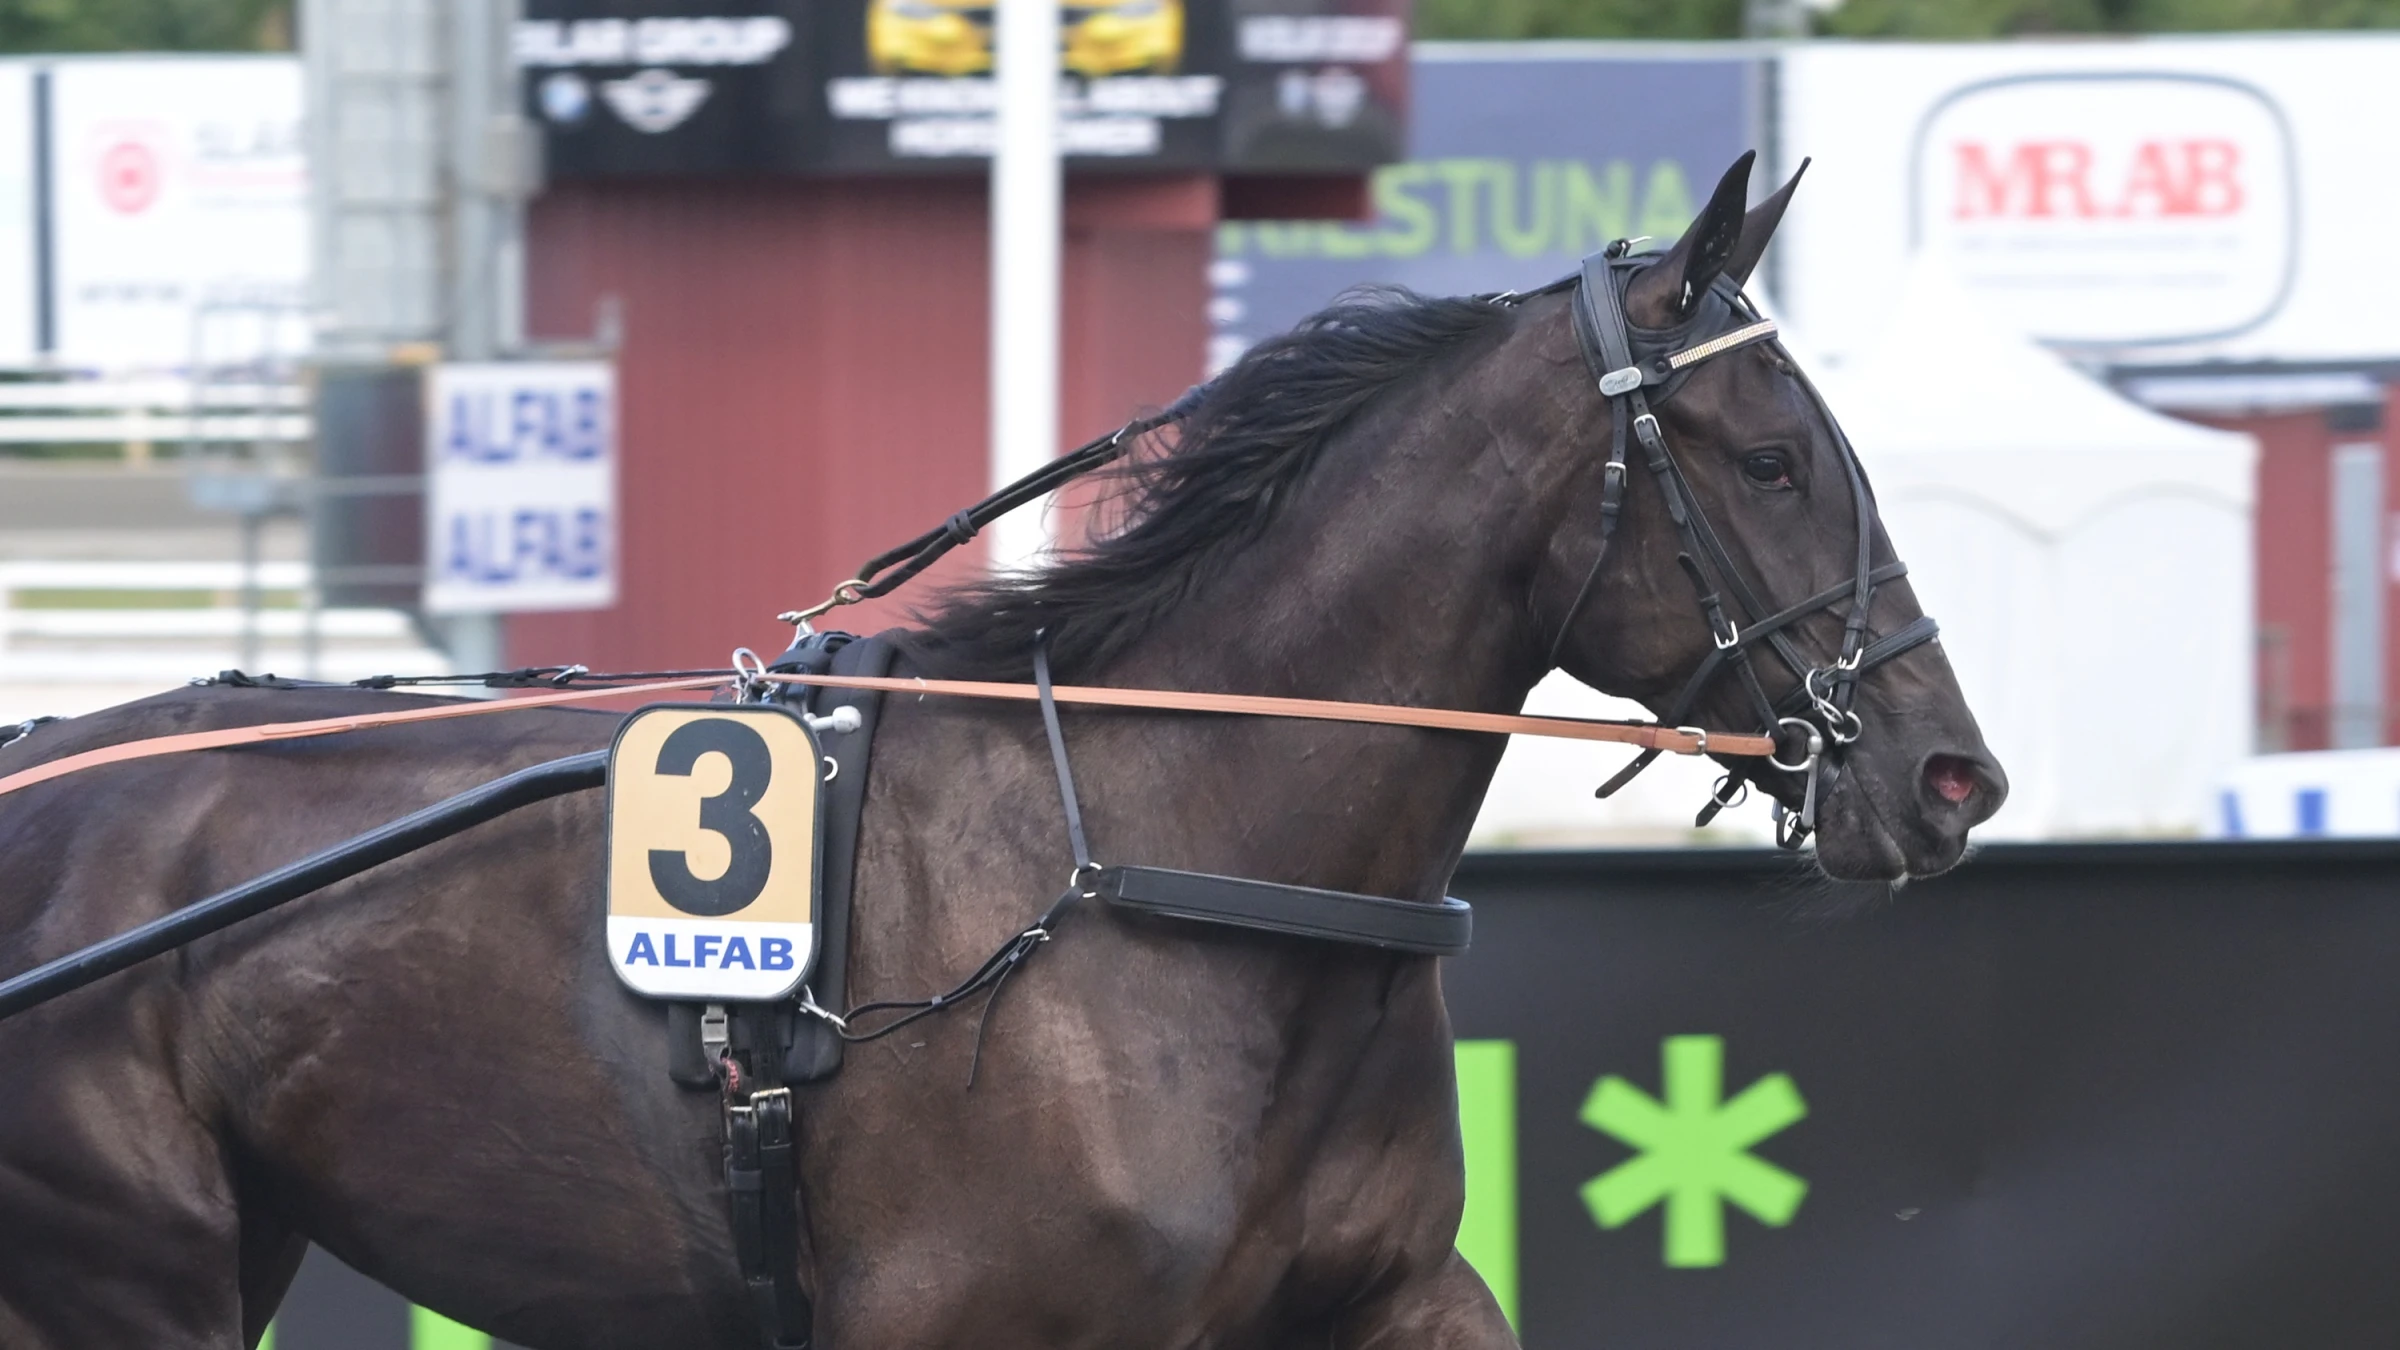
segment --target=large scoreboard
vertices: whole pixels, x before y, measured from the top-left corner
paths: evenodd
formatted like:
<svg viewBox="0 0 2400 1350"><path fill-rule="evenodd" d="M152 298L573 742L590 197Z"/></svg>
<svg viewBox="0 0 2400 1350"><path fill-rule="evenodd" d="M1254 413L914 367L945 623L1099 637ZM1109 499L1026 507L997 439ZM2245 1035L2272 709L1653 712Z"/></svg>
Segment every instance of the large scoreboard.
<svg viewBox="0 0 2400 1350"><path fill-rule="evenodd" d="M684 0L529 0L515 40L528 113L544 131L551 177L716 173L942 173L978 169L993 151L993 0ZM1061 150L1077 169L1321 174L1359 171L1399 158L1405 150L1408 62L1406 0L1279 0L1272 7L1226 0L1066 0L1061 9Z"/></svg>

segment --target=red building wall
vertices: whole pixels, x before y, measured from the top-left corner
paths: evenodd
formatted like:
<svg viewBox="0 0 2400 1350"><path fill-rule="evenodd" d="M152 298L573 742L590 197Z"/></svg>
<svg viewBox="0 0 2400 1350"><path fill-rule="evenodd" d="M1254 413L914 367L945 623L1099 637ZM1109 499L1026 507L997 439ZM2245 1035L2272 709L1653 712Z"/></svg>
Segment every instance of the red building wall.
<svg viewBox="0 0 2400 1350"><path fill-rule="evenodd" d="M2400 587L2394 584L2400 542L2400 459L2392 429L2400 424L2400 386L2394 386L2377 426L2361 426L2351 409L2311 409L2197 420L2253 434L2259 443L2255 536L2258 722L2258 748L2263 751L2324 749L2331 742L2331 628L2332 624L2331 465L2335 446L2375 441L2384 447L2383 567L2385 743L2400 737Z"/></svg>
<svg viewBox="0 0 2400 1350"><path fill-rule="evenodd" d="M620 306L621 579L619 604L606 611L511 616L509 659L530 665L579 661L606 670L723 664L737 644L772 655L789 635L771 616L820 598L864 559L987 493L988 244L985 181L974 178L580 182L553 187L529 213L529 326L537 339L588 335L604 296ZM1221 191L1212 177L1070 183L1063 264L1062 441L1071 446L1174 397L1202 374L1208 331L1206 270ZM902 597L840 615L840 626L871 632L982 562L979 545L947 560Z"/></svg>

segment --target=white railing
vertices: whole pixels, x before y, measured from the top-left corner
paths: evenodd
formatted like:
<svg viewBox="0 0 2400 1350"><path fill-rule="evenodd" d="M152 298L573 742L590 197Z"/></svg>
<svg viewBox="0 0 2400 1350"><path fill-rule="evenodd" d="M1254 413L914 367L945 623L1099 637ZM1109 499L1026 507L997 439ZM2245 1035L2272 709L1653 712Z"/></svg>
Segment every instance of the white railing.
<svg viewBox="0 0 2400 1350"><path fill-rule="evenodd" d="M407 615L398 610L359 608L317 609L306 605L311 578L307 564L289 561L261 562L253 573L240 562L0 562L0 682L168 683L238 665L296 675L345 680L380 673L431 673L449 669L445 658L425 644ZM188 606L160 602L178 594L204 598Z"/></svg>
<svg viewBox="0 0 2400 1350"><path fill-rule="evenodd" d="M12 595L23 591L109 592L146 591L238 592L246 583L244 563L230 561L160 562L147 561L0 561L0 610L9 609ZM291 591L308 584L309 568L304 562L268 561L257 564L258 586L268 591Z"/></svg>
<svg viewBox="0 0 2400 1350"><path fill-rule="evenodd" d="M268 441L299 442L311 435L304 388L295 383L204 383L178 379L70 379L33 381L0 381L0 445Z"/></svg>

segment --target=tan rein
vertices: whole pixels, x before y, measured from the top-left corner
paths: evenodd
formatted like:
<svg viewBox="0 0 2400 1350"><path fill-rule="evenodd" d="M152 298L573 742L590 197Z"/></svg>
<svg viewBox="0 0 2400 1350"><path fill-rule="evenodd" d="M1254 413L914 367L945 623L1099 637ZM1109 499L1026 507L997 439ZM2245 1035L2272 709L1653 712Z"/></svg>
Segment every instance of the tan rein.
<svg viewBox="0 0 2400 1350"><path fill-rule="evenodd" d="M1768 757L1777 752L1772 738L1622 721L1484 713L1383 704L1259 696L1057 685L1052 694L1059 704L1320 720L1628 744L1673 753ZM262 744L406 724L635 695L704 688L726 683L726 676L705 677L509 699L456 703L343 717L244 726L131 741L71 755L0 778L0 795L103 765L208 749ZM765 682L1018 701L1039 701L1035 685L895 677L767 674Z"/></svg>

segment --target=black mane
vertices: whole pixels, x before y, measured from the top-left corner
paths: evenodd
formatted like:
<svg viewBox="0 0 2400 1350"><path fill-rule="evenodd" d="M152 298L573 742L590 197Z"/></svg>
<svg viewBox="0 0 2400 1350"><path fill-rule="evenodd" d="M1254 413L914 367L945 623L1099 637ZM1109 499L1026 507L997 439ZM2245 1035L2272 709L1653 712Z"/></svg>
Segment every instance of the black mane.
<svg viewBox="0 0 2400 1350"><path fill-rule="evenodd" d="M1207 581L1278 516L1331 437L1381 393L1434 357L1501 322L1505 307L1475 298L1427 298L1394 286L1356 289L1281 336L1259 344L1215 380L1183 423L1180 437L1168 453L1131 459L1108 473L1125 513L1124 525L1037 571L987 580L952 591L903 640L909 654L927 675L1028 679L1034 633L1047 628L1053 668L1063 678L1104 667Z"/></svg>

